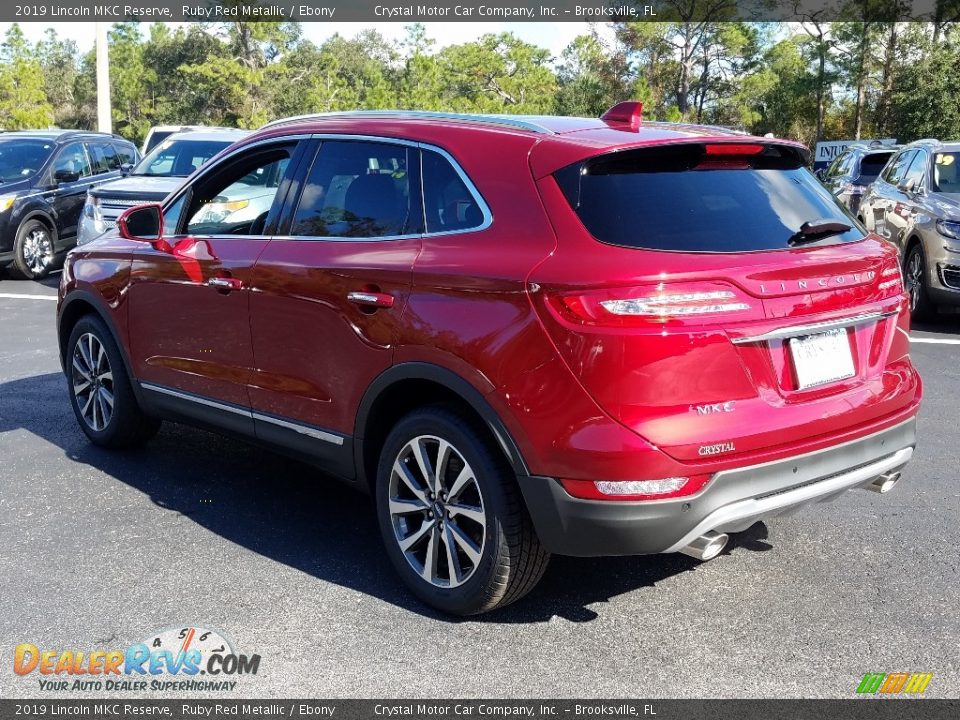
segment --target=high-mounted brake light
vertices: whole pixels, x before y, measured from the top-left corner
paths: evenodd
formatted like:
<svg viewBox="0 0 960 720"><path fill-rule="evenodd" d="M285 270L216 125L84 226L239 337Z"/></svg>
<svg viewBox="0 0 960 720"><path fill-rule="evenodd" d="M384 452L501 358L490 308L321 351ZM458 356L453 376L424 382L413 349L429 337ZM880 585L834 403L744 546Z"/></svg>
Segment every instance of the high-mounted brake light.
<svg viewBox="0 0 960 720"><path fill-rule="evenodd" d="M732 143L712 143L705 145L705 154L709 156L725 156L748 155L753 155L761 153L764 149L764 145L760 144Z"/></svg>
<svg viewBox="0 0 960 720"><path fill-rule="evenodd" d="M635 101L625 101L617 104L604 113L600 118L607 124L627 125L631 131L638 131L642 122L642 113L643 103Z"/></svg>
<svg viewBox="0 0 960 720"><path fill-rule="evenodd" d="M561 479L561 483L567 493L574 497L582 499L617 501L634 501L658 499L668 499L692 495L702 489L710 479L711 475L696 475L688 477L675 477L651 480L607 481Z"/></svg>

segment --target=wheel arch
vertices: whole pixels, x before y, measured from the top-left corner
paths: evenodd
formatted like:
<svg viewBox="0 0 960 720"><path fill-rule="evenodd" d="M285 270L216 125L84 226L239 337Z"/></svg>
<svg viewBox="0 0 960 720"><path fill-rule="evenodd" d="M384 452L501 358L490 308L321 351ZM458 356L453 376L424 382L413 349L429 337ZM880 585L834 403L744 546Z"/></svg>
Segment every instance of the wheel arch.
<svg viewBox="0 0 960 720"><path fill-rule="evenodd" d="M58 242L59 236L55 219L47 212L42 209L36 208L24 210L17 224L17 232L19 232L19 228L25 223L31 220L38 220L48 227L51 233L54 243Z"/></svg>
<svg viewBox="0 0 960 720"><path fill-rule="evenodd" d="M421 362L409 362L393 366L375 379L365 393L358 408L354 437L354 457L359 486L371 489L375 480L380 448L390 430L400 418L418 407L439 403L453 404L472 414L487 430L489 439L493 441L518 475L528 475L528 470L518 446L497 413L479 390L455 373L439 366Z"/></svg>
<svg viewBox="0 0 960 720"><path fill-rule="evenodd" d="M74 290L65 297L60 306L57 317L57 332L60 360L62 369L66 372L66 362L67 344L74 327L84 317L88 315L94 315L104 323L118 349L131 384L134 393L139 403L141 399L139 385L134 374L123 342L109 311L105 308L102 302L91 293L83 290Z"/></svg>

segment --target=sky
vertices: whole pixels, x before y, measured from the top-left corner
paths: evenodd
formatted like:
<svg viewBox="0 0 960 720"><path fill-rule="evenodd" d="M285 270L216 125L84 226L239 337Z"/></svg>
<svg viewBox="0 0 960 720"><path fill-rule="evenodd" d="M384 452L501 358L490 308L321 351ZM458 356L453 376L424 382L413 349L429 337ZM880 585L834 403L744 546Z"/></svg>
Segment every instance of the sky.
<svg viewBox="0 0 960 720"><path fill-rule="evenodd" d="M456 22L426 22L425 26L429 37L437 42L437 48L474 40L483 34L511 31L525 41L547 49L556 58L577 35L589 32L591 26L587 23L491 22L486 23ZM405 36L405 23L398 22L370 23L347 23L307 22L302 24L304 37L318 43L337 32L351 38L361 31L370 28L377 30L387 39L398 40ZM60 38L74 40L82 52L92 48L94 41L94 23L43 23L30 22L19 24L30 41L40 41L48 28L54 28ZM0 23L0 37L7 32L12 23Z"/></svg>

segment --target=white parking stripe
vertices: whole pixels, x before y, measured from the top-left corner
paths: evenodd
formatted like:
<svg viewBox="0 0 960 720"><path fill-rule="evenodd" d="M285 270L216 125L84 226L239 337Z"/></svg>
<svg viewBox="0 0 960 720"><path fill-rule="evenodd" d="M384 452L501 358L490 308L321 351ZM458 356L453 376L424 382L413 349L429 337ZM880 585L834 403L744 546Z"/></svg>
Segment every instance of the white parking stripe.
<svg viewBox="0 0 960 720"><path fill-rule="evenodd" d="M37 300L56 301L58 297L54 296L38 295L11 293L0 293L0 299L20 299Z"/></svg>
<svg viewBox="0 0 960 720"><path fill-rule="evenodd" d="M910 337L910 341L913 343L933 344L956 345L960 345L960 339L923 338Z"/></svg>

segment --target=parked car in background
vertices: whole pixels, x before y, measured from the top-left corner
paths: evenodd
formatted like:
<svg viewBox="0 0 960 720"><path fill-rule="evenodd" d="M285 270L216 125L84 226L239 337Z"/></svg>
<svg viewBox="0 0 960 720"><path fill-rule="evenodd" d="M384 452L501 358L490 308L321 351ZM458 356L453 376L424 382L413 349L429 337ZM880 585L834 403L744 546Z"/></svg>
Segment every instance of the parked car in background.
<svg viewBox="0 0 960 720"><path fill-rule="evenodd" d="M174 134L195 130L203 129L203 126L183 125L160 125L151 127L148 131L141 148L141 153L144 155L148 154L151 150L164 140Z"/></svg>
<svg viewBox="0 0 960 720"><path fill-rule="evenodd" d="M338 113L273 122L208 163L161 203L131 208L118 221L119 234L76 250L67 258L58 302L58 338L75 420L93 443L114 448L145 442L165 418L220 429L320 464L337 477L371 493L386 553L402 581L424 602L453 614L479 613L515 601L535 587L552 553L583 556L677 553L708 561L723 551L730 533L854 488L888 492L913 454L922 383L910 359L907 306L896 252L886 241L863 233L807 169L808 150L794 142L745 136L716 128L640 121L640 103L627 102L596 119L401 112ZM269 208L242 223L209 209L234 197L236 186L272 189Z"/></svg>
<svg viewBox="0 0 960 720"><path fill-rule="evenodd" d="M932 315L940 305L960 306L960 176L957 171L960 160L960 141L921 140L904 147L890 161L876 182L871 185L862 202L859 217L866 227L894 243L901 254L906 286L910 296L910 307L914 317L920 319Z"/></svg>
<svg viewBox="0 0 960 720"><path fill-rule="evenodd" d="M160 201L179 186L185 178L226 147L248 135L249 131L221 128L213 128L173 134L160 143L135 166L126 177L91 188L88 193L81 217L77 245L83 245L116 227L116 219L126 209L137 204Z"/></svg>
<svg viewBox="0 0 960 720"><path fill-rule="evenodd" d="M889 160L898 151L898 146L882 145L878 140L871 143L859 143L848 146L820 176L824 184L852 214L857 215L863 194L871 183L875 181Z"/></svg>
<svg viewBox="0 0 960 720"><path fill-rule="evenodd" d="M140 157L133 143L114 135L84 131L62 130L5 132L0 137L0 265L10 264L16 274L29 279L40 279L49 273L59 252L69 249L75 243L80 215L88 189L99 183L121 177L125 166L132 166Z"/></svg>

